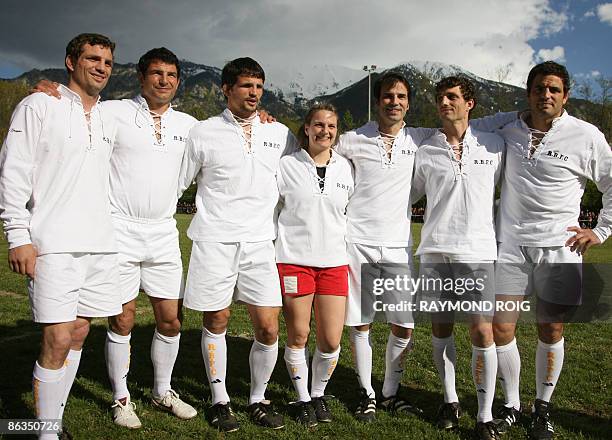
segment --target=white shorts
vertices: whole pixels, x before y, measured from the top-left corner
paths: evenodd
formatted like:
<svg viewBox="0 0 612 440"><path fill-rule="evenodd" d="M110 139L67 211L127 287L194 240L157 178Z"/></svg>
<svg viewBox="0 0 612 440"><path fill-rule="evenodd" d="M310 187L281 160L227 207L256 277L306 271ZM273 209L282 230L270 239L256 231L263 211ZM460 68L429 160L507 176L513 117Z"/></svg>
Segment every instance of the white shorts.
<svg viewBox="0 0 612 440"><path fill-rule="evenodd" d="M116 253L56 253L37 256L34 279L30 279L28 287L33 319L36 323L57 323L74 321L77 317L105 317L117 315L122 312L121 297L118 287L118 269Z"/></svg>
<svg viewBox="0 0 612 440"><path fill-rule="evenodd" d="M430 305L436 301L450 302L454 305L459 305L461 310L471 315L493 316L495 301L495 273L493 260L476 260L472 257L467 258L462 256L439 253L428 253L420 255L419 278L421 282L419 293L419 305L423 301L427 301ZM433 311L429 307L427 311Z"/></svg>
<svg viewBox="0 0 612 440"><path fill-rule="evenodd" d="M170 299L178 299L183 297L183 272L176 221L172 219L161 222L152 222L148 223L124 218L113 217L113 221L118 249L120 290L122 297L122 303L126 304L136 298L141 288L151 297Z"/></svg>
<svg viewBox="0 0 612 440"><path fill-rule="evenodd" d="M358 326L372 323L375 319L376 311L381 306L374 304L378 299L374 292L369 290L362 295L362 274L369 282L376 278L392 278L398 275L402 276L406 275L410 276L413 272L412 247L394 247L374 246L355 243L347 243L347 248L349 260L349 292L347 304L346 326ZM407 311L396 312L385 309L384 312L386 321L404 328L414 328L414 320L411 312ZM401 295L402 300L411 301L415 299L415 295ZM394 297L385 302L396 303L401 299ZM366 265L368 273L362 273L362 264ZM386 264L397 264L397 267L390 267Z"/></svg>
<svg viewBox="0 0 612 440"><path fill-rule="evenodd" d="M518 246L505 242L498 245L498 258L495 271L497 295L530 295L535 290L539 298L550 303L564 305L580 305L582 301L582 277L581 270L582 256L572 251L567 246L543 247Z"/></svg>
<svg viewBox="0 0 612 440"><path fill-rule="evenodd" d="M255 242L251 243L245 242L222 243L193 241L185 292L184 303L185 307L200 311L217 311L222 310L230 306L232 300L258 306L282 307L282 301L279 276L275 260L275 249L272 241Z"/></svg>

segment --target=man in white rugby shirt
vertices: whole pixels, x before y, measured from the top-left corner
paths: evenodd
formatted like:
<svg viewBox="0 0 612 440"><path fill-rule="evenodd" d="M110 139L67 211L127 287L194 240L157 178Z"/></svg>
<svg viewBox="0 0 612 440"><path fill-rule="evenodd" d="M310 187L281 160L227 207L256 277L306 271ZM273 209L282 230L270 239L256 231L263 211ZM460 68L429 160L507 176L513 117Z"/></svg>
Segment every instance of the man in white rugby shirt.
<svg viewBox="0 0 612 440"><path fill-rule="evenodd" d="M397 73L386 73L374 83L374 96L378 112L378 120L342 135L336 148L338 152L353 163L355 170L355 189L347 208L348 224L347 238L350 270L346 325L351 327L350 341L361 391L361 398L355 413L356 418L367 423L375 419L376 400L371 381L372 369L372 350L369 339L369 328L374 319L375 311L369 303L370 292L362 292L361 283L362 264L401 263L408 272L412 265L412 243L410 229L410 192L415 153L421 141L431 135L435 130L406 127L404 119L409 107L410 86L405 77ZM421 412L397 395L404 368L404 359L410 348L410 340L414 323L411 316L392 315L388 313L386 317L391 326L386 352L386 366L381 406L389 411L405 413Z"/></svg>
<svg viewBox="0 0 612 440"><path fill-rule="evenodd" d="M440 80L435 87L437 110L443 127L423 143L416 154L411 200L415 202L423 196L427 195L427 205L420 243L416 253L420 257L421 273L424 277L434 279L480 279L482 289L465 292L463 288L447 295L436 291L433 296L451 301L473 301L474 309L470 314L470 334L472 345L472 374L477 391L478 407L476 437L482 439L498 438L491 411L494 396L497 367L497 360L492 328L492 309L489 317L477 311L476 305L491 304L494 297L493 263L497 256L493 209L496 187L503 166L504 142L498 135L469 127L469 116L476 104L476 91L471 81L464 77L451 76ZM437 424L442 429L450 429L458 427L461 410L455 386L456 349L453 335L454 317L452 313L432 313L432 328L433 358L444 387L444 403L439 409Z"/></svg>
<svg viewBox="0 0 612 440"><path fill-rule="evenodd" d="M89 331L91 318L111 316L121 312L121 299L118 287L117 249L114 238L108 195L109 162L116 130L114 118L99 105L99 93L106 85L112 71L114 43L104 36L96 34L81 34L70 41L66 49L65 63L68 73L68 86L60 86L61 101L42 94L32 94L19 103L12 116L9 131L0 155L0 214L9 245L9 263L12 270L29 277L29 292L33 319L42 326L41 352L33 370L33 391L37 418L43 420L61 419L66 401L77 371L84 341ZM58 439L58 433L51 430L40 433L40 439Z"/></svg>
<svg viewBox="0 0 612 440"><path fill-rule="evenodd" d="M506 142L507 152L497 227L499 244L496 276L498 300L518 301L535 290L537 296L538 342L536 352L536 399L532 408L531 438L548 439L555 434L550 419L549 403L561 371L564 357L563 320L564 312L581 302L580 281L580 265L583 255L591 246L603 243L612 232L612 152L603 134L592 125L569 115L563 108L569 97L570 79L565 67L553 62L545 62L534 67L527 77L527 93L530 112L499 130ZM498 367L506 400L505 405L496 416L499 430L505 431L520 418L519 382L520 360L515 338L515 330L518 313L495 314L494 334L498 355ZM592 180L603 194L603 205L596 228L592 229L579 228L580 201L587 180Z"/></svg>
<svg viewBox="0 0 612 440"><path fill-rule="evenodd" d="M260 65L251 58L239 58L227 63L222 72L222 88L227 100L227 109L219 115L197 124L190 132L180 177L180 191L186 188L197 178L196 212L187 233L193 244L185 293L185 307L203 312L202 352L212 395L211 423L219 429L227 432L239 429L226 388L227 347L225 337L232 300L246 303L256 336L249 357L251 377L248 410L253 421L263 426L278 429L284 426L282 417L274 412L264 393L277 360L278 348L278 316L282 302L273 241L275 237L274 211L279 195L275 177L283 154L297 150L297 143L287 127L279 123L262 124L257 116L257 106L262 96L265 74Z"/></svg>
<svg viewBox="0 0 612 440"><path fill-rule="evenodd" d="M183 274L177 227L173 216L176 211L178 178L187 136L196 119L172 108L171 104L180 82L180 64L175 54L165 48L157 48L149 51L140 58L138 65L141 94L131 99L104 102L104 107L118 120L118 130L111 162L110 196L113 219L119 249L120 275L120 287L123 297L123 310L121 314L110 318L105 349L108 372L113 391L113 419L116 424L130 428L139 428L141 424L135 412L127 386L127 379L130 361L130 338L135 319L136 299L141 288L148 295L155 314L156 325L151 346L151 356L154 372L152 404L182 419L194 418L197 413L193 407L182 401L171 387L172 372L178 354L182 316Z"/></svg>
<svg viewBox="0 0 612 440"><path fill-rule="evenodd" d="M142 427L127 387L131 347L130 340L135 321L136 301L140 288L148 295L154 311L156 326L151 346L151 356L154 372L152 399L153 405L182 419L192 419L197 413L193 407L182 401L171 387L171 377L179 349L183 287L182 263L174 214L176 210L178 177L189 129L198 121L190 115L175 110L171 104L180 83L180 64L176 55L166 48L155 48L144 54L138 62L138 75L142 93L131 99L105 101L101 104L104 111L114 116L117 122L117 133L111 158L110 191L111 210L119 252L120 281L123 309L121 314L109 318L105 350L108 373L113 391L113 421L118 425L134 429ZM37 89L52 93L56 88L52 85L40 84Z"/></svg>

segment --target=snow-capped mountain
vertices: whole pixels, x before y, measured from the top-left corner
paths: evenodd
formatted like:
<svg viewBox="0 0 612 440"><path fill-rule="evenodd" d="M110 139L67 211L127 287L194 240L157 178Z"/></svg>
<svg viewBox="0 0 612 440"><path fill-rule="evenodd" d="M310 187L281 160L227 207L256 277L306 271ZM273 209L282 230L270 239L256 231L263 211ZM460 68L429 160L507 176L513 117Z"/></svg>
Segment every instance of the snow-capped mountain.
<svg viewBox="0 0 612 440"><path fill-rule="evenodd" d="M309 100L318 96L329 95L347 87L363 78L367 73L359 69L355 69L342 66L326 65L302 65L280 66L271 66L266 69L266 88L277 93L281 93L285 100L292 102L303 100Z"/></svg>
<svg viewBox="0 0 612 440"><path fill-rule="evenodd" d="M362 123L367 120L369 95L367 73L362 70L333 65L267 66L266 71L266 84L261 106L284 122L292 121L297 124L315 101L321 100L333 103L342 117L342 125L346 127ZM444 76L462 74L472 79L477 88L478 104L474 112L475 117L506 109L526 108L524 88L484 79L458 66L426 61L411 61L388 68L381 67L372 73L372 83L385 71L392 70L404 74L413 88L410 101L409 121L411 125L436 126L438 119L435 109L434 84ZM217 67L202 65L182 60L182 80L174 103L178 109L190 113L201 120L220 112L226 107L226 101L221 89L221 70ZM109 82L102 94L103 99L119 99L132 96L140 91L135 64L122 64L116 63ZM66 70L57 69L31 70L10 81L24 81L31 85L44 78L60 82L66 82ZM572 113L580 117L588 111L585 102L571 98L568 106Z"/></svg>
<svg viewBox="0 0 612 440"><path fill-rule="evenodd" d="M482 82L487 81L486 79L475 75L472 73L456 65L429 61L414 60L402 63L399 65L410 65L420 72L422 74L435 82L447 76L455 76L460 75L465 76L477 82Z"/></svg>

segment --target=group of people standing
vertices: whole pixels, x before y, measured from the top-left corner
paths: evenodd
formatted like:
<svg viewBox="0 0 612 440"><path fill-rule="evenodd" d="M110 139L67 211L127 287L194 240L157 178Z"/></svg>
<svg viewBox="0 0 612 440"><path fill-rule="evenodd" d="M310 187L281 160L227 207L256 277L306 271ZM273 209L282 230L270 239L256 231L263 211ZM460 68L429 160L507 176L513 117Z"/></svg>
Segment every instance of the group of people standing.
<svg viewBox="0 0 612 440"><path fill-rule="evenodd" d="M338 113L331 104L315 104L295 137L287 127L257 112L266 75L252 58L238 58L224 65L221 81L228 107L221 114L200 122L170 106L180 82L180 63L174 54L163 47L145 53L138 64L141 94L132 99L100 102L98 98L112 71L114 43L99 34L80 34L67 45L68 86L39 86L55 97L36 92L17 105L0 157L0 212L9 244L9 263L13 270L28 276L33 317L42 327L41 353L34 367L33 381L37 418L60 419L78 368L81 351L92 317L109 317L105 354L113 395L113 421L119 425L138 429L141 425L127 387L130 357L130 334L135 322L136 298L140 289L148 294L157 321L150 353L154 369L152 405L187 420L197 414L170 386L179 346L182 306L203 312L201 348L211 393L210 424L227 433L239 429L226 387L227 353L226 335L232 301L246 304L255 334L249 357L250 372L249 414L254 423L277 430L285 423L264 395L278 357L278 314L283 311L288 333L283 357L298 398L292 406L298 420L309 428L332 420L325 389L338 362L343 326L350 326L350 343L361 392L354 417L363 422L374 422L377 409L418 416L422 411L399 395L399 388L412 340L414 320L390 311L384 382L378 399L372 385L372 350L369 332L376 310L363 306L372 290L362 284L362 269L369 265L383 269L388 262L412 272L411 204L426 194L427 206L418 254L422 263L439 265L504 263L496 293L512 299L536 286L538 306L557 318L566 306L580 302L544 283L543 267L550 263L579 263L585 250L610 236L612 223L612 153L603 135L592 126L568 115L563 108L569 93L569 76L564 67L548 61L533 68L527 82L529 112L504 114L469 122L469 114L477 102L473 85L463 77L446 77L436 84L436 101L442 129L410 128L404 123L412 90L406 78L396 72L382 74L373 87L378 120L338 136ZM518 421L521 410L519 396L520 359L513 334L518 314L502 317L475 315L471 321L472 368L479 407L475 432L479 439L493 439ZM532 411L532 437L552 438L548 404L563 364L562 320L539 322L536 361L537 396ZM457 427L461 411L455 387L455 351L452 320L432 317L433 358L444 386L444 400L436 419L441 430ZM196 180L196 212L187 233L193 244L185 286L174 214L178 197ZM594 181L605 196L598 224L593 230L578 228L579 203L586 178ZM501 376L506 402L494 419L492 407L497 373ZM316 326L316 348L310 367L307 346L313 307ZM494 218L495 187L501 182L502 192L496 232ZM44 432L40 438L57 438L64 433Z"/></svg>

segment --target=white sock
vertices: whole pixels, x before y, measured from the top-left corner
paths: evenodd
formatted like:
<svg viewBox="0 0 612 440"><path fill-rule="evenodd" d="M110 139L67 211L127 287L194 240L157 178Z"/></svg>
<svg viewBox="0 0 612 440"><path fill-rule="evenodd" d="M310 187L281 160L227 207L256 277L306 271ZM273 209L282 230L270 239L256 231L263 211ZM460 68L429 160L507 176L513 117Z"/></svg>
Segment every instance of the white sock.
<svg viewBox="0 0 612 440"><path fill-rule="evenodd" d="M559 378L562 369L564 358L564 339L562 336L561 340L553 344L548 344L538 340L536 352L536 398L544 401L549 402Z"/></svg>
<svg viewBox="0 0 612 440"><path fill-rule="evenodd" d="M39 420L59 419L60 407L64 390L64 378L66 371L66 367L64 366L57 370L48 369L41 367L37 361L33 371L33 380L32 384L36 416ZM40 439L53 439L57 440L57 433L46 433L39 436Z"/></svg>
<svg viewBox="0 0 612 440"><path fill-rule="evenodd" d="M171 381L172 373L177 357L179 349L180 333L175 336L164 336L155 329L151 347L151 357L154 373L153 397L163 397L171 388Z"/></svg>
<svg viewBox="0 0 612 440"><path fill-rule="evenodd" d="M455 378L456 352L454 335L444 338L438 338L432 335L433 357L434 362L437 368L440 379L443 385L445 403L450 403L459 402L456 391Z"/></svg>
<svg viewBox="0 0 612 440"><path fill-rule="evenodd" d="M289 375L295 390L298 395L298 401L307 402L311 400L308 390L308 365L304 348L293 349L285 346L284 358Z"/></svg>
<svg viewBox="0 0 612 440"><path fill-rule="evenodd" d="M125 398L129 399L130 395L127 386L127 376L129 371L131 346L130 345L131 334L124 336L115 333L108 328L105 349L105 354L108 373L113 393L113 400L117 400Z"/></svg>
<svg viewBox="0 0 612 440"><path fill-rule="evenodd" d="M321 353L317 346L312 362L311 394L312 398L322 397L325 393L325 389L336 367L338 361L341 348L339 346L334 352L328 353Z"/></svg>
<svg viewBox="0 0 612 440"><path fill-rule="evenodd" d="M265 400L265 391L277 361L278 355L278 339L273 345L266 345L254 340L251 349L249 357L250 373L251 378L249 404L260 402Z"/></svg>
<svg viewBox="0 0 612 440"><path fill-rule="evenodd" d="M520 382L521 361L517 346L516 337L509 343L502 346L496 346L496 350L498 359L498 376L501 382L503 391L505 398L505 406L520 409L519 380Z"/></svg>
<svg viewBox="0 0 612 440"><path fill-rule="evenodd" d="M372 369L372 350L369 337L369 330L360 331L353 327L350 333L350 339L355 369L360 387L365 389L369 397L375 398L375 393L371 383Z"/></svg>
<svg viewBox="0 0 612 440"><path fill-rule="evenodd" d="M66 359L65 364L66 369L64 377L64 392L61 404L59 416L58 418L62 419L65 409L70 391L76 377L80 362L82 350L75 351L71 349L68 354Z"/></svg>
<svg viewBox="0 0 612 440"><path fill-rule="evenodd" d="M497 357L495 343L490 346L485 348L472 346L472 374L477 393L478 409L477 422L488 422L493 420L492 413L492 406L495 394L495 388L497 368Z"/></svg>
<svg viewBox="0 0 612 440"><path fill-rule="evenodd" d="M220 402L229 402L230 399L226 389L227 348L225 336L226 332L219 334L215 334L203 327L201 342L201 349L205 365L206 372L209 382L212 398L212 404L214 405Z"/></svg>
<svg viewBox="0 0 612 440"><path fill-rule="evenodd" d="M397 337L390 331L386 348L385 363L385 374L382 391L383 398L396 395L403 375L404 369L405 359L410 350L410 338L405 339Z"/></svg>

